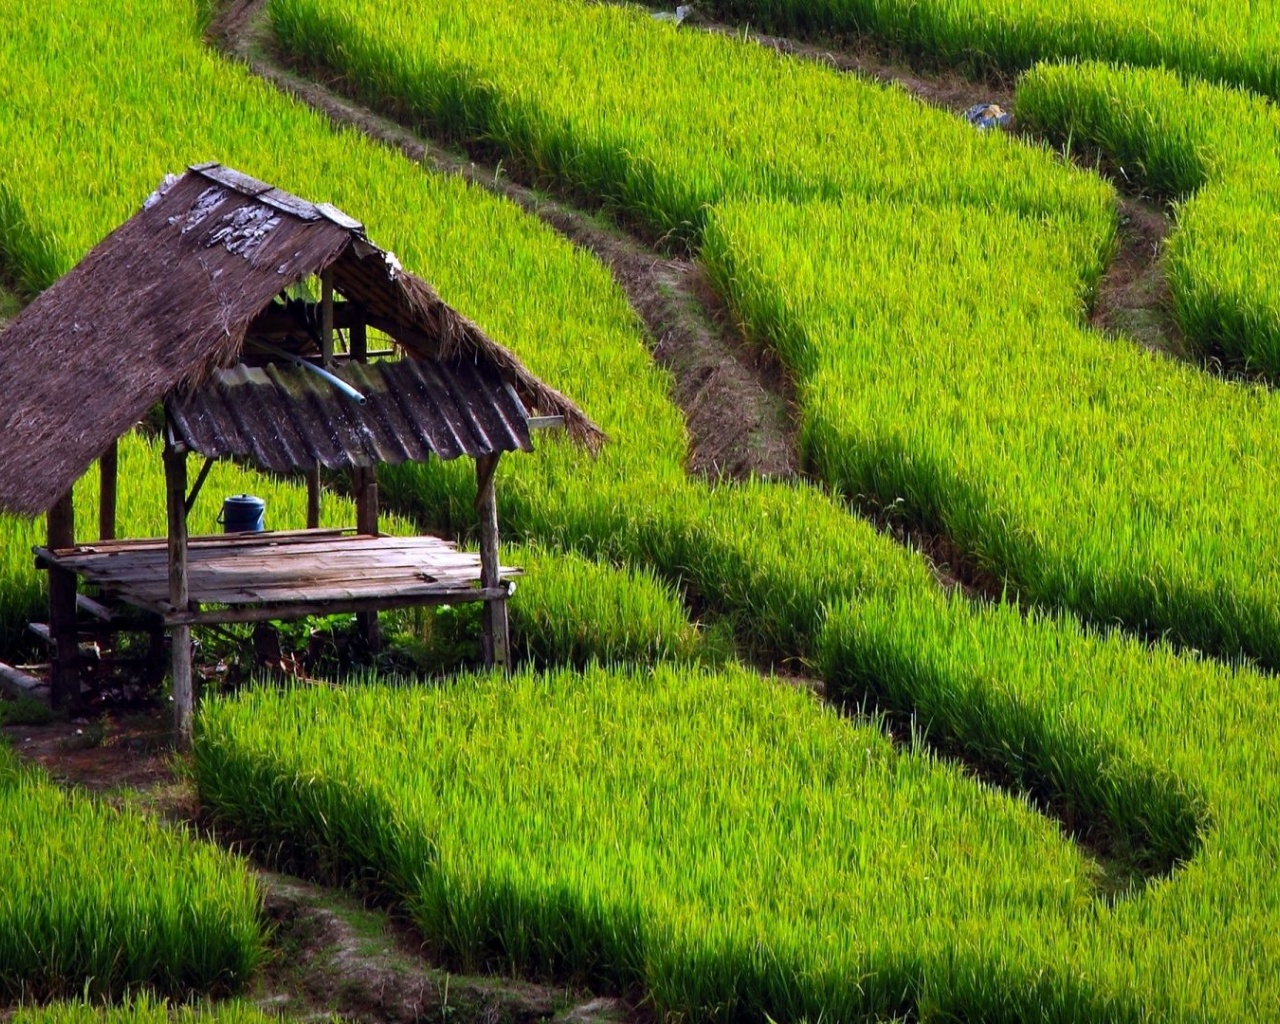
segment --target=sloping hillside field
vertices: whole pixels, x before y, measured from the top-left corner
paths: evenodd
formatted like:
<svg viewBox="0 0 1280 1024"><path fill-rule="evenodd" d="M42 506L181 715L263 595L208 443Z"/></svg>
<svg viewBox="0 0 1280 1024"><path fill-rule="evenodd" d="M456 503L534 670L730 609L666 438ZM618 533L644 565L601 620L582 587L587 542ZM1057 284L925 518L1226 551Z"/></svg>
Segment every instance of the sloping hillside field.
<svg viewBox="0 0 1280 1024"><path fill-rule="evenodd" d="M1244 18L1155 4L1146 14L1067 3L943 4L721 3L711 8L793 29L863 32L952 61L1021 67L1065 53L1175 66L1180 73L1089 64L1037 66L1018 85L1018 117L1042 138L1088 150L1087 168L1033 138L982 132L905 94L735 39L654 21L648 11L572 0L267 0L261 22L280 58L357 99L699 263L720 305L789 375L806 482L708 482L685 474L686 429L640 319L607 267L510 202L437 173L324 118L217 54L201 36L212 10L186 0L0 0L0 270L28 298L59 278L174 169L210 158L347 210L462 311L580 404L611 436L598 458L541 437L536 455L504 460L498 494L512 558L529 569L511 609L521 671L417 684L378 678L205 697L190 771L205 815L234 836L346 880L400 913L448 968L549 979L626 997L666 1021L1246 1022L1280 1017L1280 462L1273 456L1280 428L1280 299L1268 268L1276 246L1276 113L1268 101L1196 77L1270 88L1280 13L1255 3ZM242 987L264 955L260 896L244 864L204 843L58 789L0 754L0 1000L152 992L219 995ZM1183 363L1086 326L1090 302L1117 250L1119 186L1177 202L1165 262L1178 325L1204 360ZM470 467L432 463L382 475L390 530L431 528L466 537L474 488ZM178 1012L147 1000L105 1012L75 1003L19 1010L17 1024L251 1024L264 1018L244 1004ZM0 637L15 636L41 597L29 552L42 524L0 519ZM161 530L164 488L153 439L125 440L121 520L127 534ZM253 488L292 526L306 498L292 483L221 466L209 494ZM951 559L978 588L944 590L924 554L858 514L869 508ZM773 664L824 685L828 700L748 666ZM212 529L213 501L197 506L193 529ZM331 500L326 517L351 520L345 500Z"/></svg>

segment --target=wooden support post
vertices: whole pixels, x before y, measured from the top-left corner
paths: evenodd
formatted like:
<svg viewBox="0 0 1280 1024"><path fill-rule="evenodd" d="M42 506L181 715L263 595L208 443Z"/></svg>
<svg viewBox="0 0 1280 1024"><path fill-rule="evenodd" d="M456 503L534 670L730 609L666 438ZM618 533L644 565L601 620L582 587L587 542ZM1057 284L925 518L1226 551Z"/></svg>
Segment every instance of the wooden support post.
<svg viewBox="0 0 1280 1024"><path fill-rule="evenodd" d="M189 610L189 598L187 570L187 552L188 544L186 514L187 481L186 452L177 450L170 440L164 451L168 521L169 602L174 610ZM171 629L171 666L174 712L174 739L179 750L189 750L192 741L194 705L191 629L190 625L177 625Z"/></svg>
<svg viewBox="0 0 1280 1024"><path fill-rule="evenodd" d="M375 536L379 534L378 521L379 516L377 470L373 466L365 468L358 467L353 470L353 478L357 515L357 533ZM357 628L371 652L376 653L380 648L380 635L377 611L357 614Z"/></svg>
<svg viewBox="0 0 1280 1024"><path fill-rule="evenodd" d="M475 505L480 527L481 581L484 589L500 587L499 535L495 483L495 474L499 456L495 454L476 458L477 490ZM485 601L483 620L484 627L483 650L486 665L509 670L509 629L506 602L505 598Z"/></svg>
<svg viewBox="0 0 1280 1024"><path fill-rule="evenodd" d="M307 503L307 529L318 529L320 524L321 502L321 485L320 468L318 464L312 469L306 471Z"/></svg>
<svg viewBox="0 0 1280 1024"><path fill-rule="evenodd" d="M353 361L364 362L368 361L367 327L363 320L351 324L349 331L350 356Z"/></svg>
<svg viewBox="0 0 1280 1024"><path fill-rule="evenodd" d="M53 707L66 708L75 705L80 699L79 646L76 597L77 581L76 573L51 566L49 570L49 626L54 648L50 697ZM69 491L49 509L47 516L47 547L52 550L74 547L75 541L73 494Z"/></svg>
<svg viewBox="0 0 1280 1024"><path fill-rule="evenodd" d="M333 298L332 269L328 268L321 273L321 337L322 365L327 367L332 364L334 355L333 338L334 319Z"/></svg>
<svg viewBox="0 0 1280 1024"><path fill-rule="evenodd" d="M117 484L118 480L118 442L113 442L99 459L100 479L99 527L99 538L103 540L116 539Z"/></svg>

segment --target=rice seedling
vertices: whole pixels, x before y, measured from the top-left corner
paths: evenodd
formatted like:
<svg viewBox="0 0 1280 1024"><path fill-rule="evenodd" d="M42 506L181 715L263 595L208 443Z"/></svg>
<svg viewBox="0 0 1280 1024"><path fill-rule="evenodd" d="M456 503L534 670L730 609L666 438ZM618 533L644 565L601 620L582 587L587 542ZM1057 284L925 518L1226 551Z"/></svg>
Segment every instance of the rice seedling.
<svg viewBox="0 0 1280 1024"><path fill-rule="evenodd" d="M1116 0L835 0L709 0L703 9L713 16L776 33L822 36L871 36L890 47L949 66L961 66L976 72L1026 70L1039 61L1059 59L1096 59L1121 64L1175 69L1183 74L1246 87L1280 99L1280 6L1272 0L1255 0L1244 5L1227 0L1205 0L1192 4L1155 0L1137 5Z"/></svg>
<svg viewBox="0 0 1280 1024"><path fill-rule="evenodd" d="M4 852L0 898L0 1000L39 999L65 994L105 997L140 987L181 997L193 992L235 990L244 983L264 955L259 896L255 882L232 856L132 812L117 811L78 794L68 794L19 764L7 746L0 745L0 847Z"/></svg>
<svg viewBox="0 0 1280 1024"><path fill-rule="evenodd" d="M675 589L647 569L615 569L572 552L551 552L534 547L511 552L510 559L527 570L510 604L513 648L517 660L540 666L585 665L591 662L652 664L664 661L692 661L699 655L699 633L690 623Z"/></svg>
<svg viewBox="0 0 1280 1024"><path fill-rule="evenodd" d="M1177 226L1168 243L1165 260L1177 320L1185 335L1204 355L1264 376L1273 384L1280 380L1280 293L1269 265L1280 239L1280 116L1271 103L1256 95L1199 82L1186 83L1164 70L1124 69L1088 64L1038 67L1020 82L1017 104L1020 118L1040 133L1100 152L1137 186L1176 203Z"/></svg>

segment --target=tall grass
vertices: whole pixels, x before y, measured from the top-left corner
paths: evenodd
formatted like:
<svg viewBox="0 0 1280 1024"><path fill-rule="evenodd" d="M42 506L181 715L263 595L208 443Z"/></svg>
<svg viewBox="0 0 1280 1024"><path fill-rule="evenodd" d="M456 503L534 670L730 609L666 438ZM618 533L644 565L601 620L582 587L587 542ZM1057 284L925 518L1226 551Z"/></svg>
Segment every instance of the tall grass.
<svg viewBox="0 0 1280 1024"><path fill-rule="evenodd" d="M1052 826L1019 802L973 785L960 772L917 752L898 753L875 727L852 725L808 694L742 673L610 672L594 668L583 674L520 675L510 680L463 679L433 691L354 686L338 691L255 692L205 706L196 745L195 773L201 797L225 820L265 842L320 855L351 878L371 878L405 907L437 955L463 971L484 968L579 980L651 998L658 1012L694 1019L856 1019L920 1010L975 1019L1037 1019L1037 1005L1062 1002L1106 1016L1126 1006L1126 993L1101 991L1062 960L1044 957L1056 930L1093 917L1092 867Z"/></svg>
<svg viewBox="0 0 1280 1024"><path fill-rule="evenodd" d="M259 897L255 882L230 855L133 813L113 810L84 796L65 793L30 770L20 768L7 746L0 745L0 847L4 852L0 876L0 1000L37 999L60 995L114 996L141 986L172 995L240 989L264 956Z"/></svg>
<svg viewBox="0 0 1280 1024"><path fill-rule="evenodd" d="M1195 852L1170 878L1118 903L1073 943L1073 964L1100 984L1139 986L1152 1019L1234 1021L1269 1019L1280 1010L1280 900L1274 868L1280 849L1274 823L1280 804L1274 766L1280 753L1280 690L1274 677L1142 644L1115 631L1099 636L1067 618L995 606L975 610L961 601L915 595L900 601L874 599L833 610L822 644L822 660L833 689L908 712L943 745L953 745L977 760L1004 762L1012 775L1027 770L1064 788L1074 801L1089 800L1126 807L1120 815L1087 815L1165 836L1165 852L1179 858ZM1163 767L1136 779L1134 769L1144 764ZM1111 755L1098 760L1096 746L1111 747Z"/></svg>
<svg viewBox="0 0 1280 1024"><path fill-rule="evenodd" d="M1177 225L1168 243L1165 262L1178 325L1203 354L1280 383L1280 289L1269 267L1280 238L1280 115L1271 103L1255 95L1198 82L1185 83L1169 71L1086 65L1038 67L1019 83L1017 105L1020 119L1040 133L1097 152L1119 167L1134 185L1176 204Z"/></svg>

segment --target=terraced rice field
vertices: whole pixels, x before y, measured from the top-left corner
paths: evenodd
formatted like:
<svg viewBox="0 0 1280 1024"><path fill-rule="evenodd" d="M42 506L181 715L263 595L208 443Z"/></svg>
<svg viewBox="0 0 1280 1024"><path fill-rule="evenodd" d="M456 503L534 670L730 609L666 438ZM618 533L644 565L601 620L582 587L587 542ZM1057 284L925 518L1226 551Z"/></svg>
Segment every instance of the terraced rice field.
<svg viewBox="0 0 1280 1024"><path fill-rule="evenodd" d="M0 901L0 998L6 1002L62 996L108 998L145 985L174 996L239 989L265 955L257 885L234 858L140 815L111 810L80 796L66 794L37 773L19 766L7 747L0 747L0 845L5 852Z"/></svg>
<svg viewBox="0 0 1280 1024"><path fill-rule="evenodd" d="M53 9L0 0L7 31L0 41L0 263L27 295L53 282L172 170L209 157L348 209L463 311L579 402L612 436L597 460L554 441L503 469L501 515L531 573L512 610L527 669L511 678L465 676L428 688L357 679L340 688L261 689L205 702L192 769L205 810L240 833L372 889L415 923L431 955L457 970L520 973L621 993L685 1020L1247 1021L1280 1015L1276 666L1280 667L1274 394L1083 327L1088 304L1116 248L1116 186L1033 141L979 132L902 94L740 42L658 24L644 11L558 0L479 5L269 0L269 30L291 62L402 118L701 261L726 308L791 374L808 484L705 484L684 474L685 429L627 297L603 266L509 202L427 171L302 107L211 52L199 35L210 12L180 0L56 0ZM52 938L0 961L5 996L152 987L173 994L236 988L257 961L263 936L247 874L229 858L3 767L0 800L38 801L10 819L21 921L47 920ZM1179 202L1167 263L1181 327L1208 357L1273 374L1276 320L1268 275L1274 113L1267 101L1164 72L1087 65L1039 67L1019 84L1019 118L1055 143L1085 144L1157 196ZM1260 6L1189 29L1184 8L1134 15L1095 5L1092 43L1067 4L1009 5L1003 49L983 43L972 9L883 3L855 29L953 61L984 47L1001 67L1077 52L1262 87L1275 16ZM385 474L385 493L401 515L457 533L469 522L473 483L462 468L432 465ZM5 519L0 609L11 634L40 598L27 553L40 525ZM922 555L849 511L852 504L934 539L987 584L989 601L941 589ZM161 493L153 444L139 435L126 443L126 532L156 531ZM63 832L112 851L84 882L38 889L29 870ZM740 652L819 677L842 710L725 660L706 646L709 628ZM297 488L225 467L209 493L252 486L283 517L302 517ZM768 14L795 28L844 31L859 10L793 2ZM147 1001L107 1015L123 1024L150 1024L170 1011ZM66 1004L18 1016L78 1024L94 1011ZM200 930L218 913L235 922L220 946ZM174 901L176 849L195 895ZM32 838L31 815L68 825Z"/></svg>
<svg viewBox="0 0 1280 1024"><path fill-rule="evenodd" d="M949 65L959 64L980 71L1018 72L1045 60L1092 59L1142 67L1168 67L1190 76L1247 87L1274 98L1280 96L1280 61L1276 60L1280 33L1280 7L1272 0L1236 4L1228 0L1197 0L1191 3L1157 0L1139 5L1111 0L881 0L710 0L705 11L721 18L784 34L869 36L882 44Z"/></svg>

